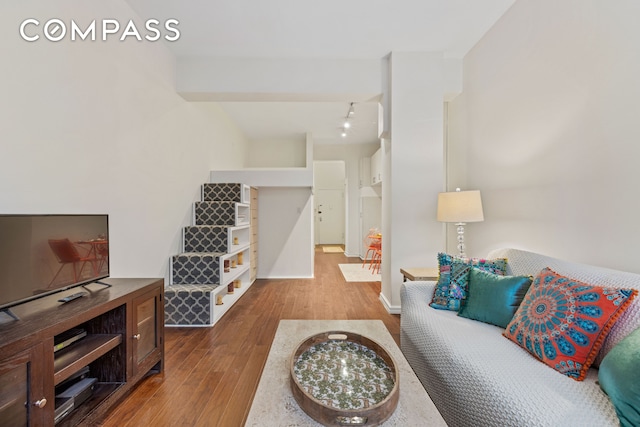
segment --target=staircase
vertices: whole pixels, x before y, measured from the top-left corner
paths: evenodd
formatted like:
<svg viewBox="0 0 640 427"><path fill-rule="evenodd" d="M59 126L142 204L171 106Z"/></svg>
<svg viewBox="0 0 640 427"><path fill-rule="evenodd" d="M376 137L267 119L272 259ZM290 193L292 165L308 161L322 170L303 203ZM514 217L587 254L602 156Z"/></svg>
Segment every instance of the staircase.
<svg viewBox="0 0 640 427"><path fill-rule="evenodd" d="M207 183L202 186L201 201L195 203L194 210L193 225L183 228L182 252L172 257L170 261L170 282L165 288L165 326L213 326L250 286L250 189L247 185L235 183Z"/></svg>

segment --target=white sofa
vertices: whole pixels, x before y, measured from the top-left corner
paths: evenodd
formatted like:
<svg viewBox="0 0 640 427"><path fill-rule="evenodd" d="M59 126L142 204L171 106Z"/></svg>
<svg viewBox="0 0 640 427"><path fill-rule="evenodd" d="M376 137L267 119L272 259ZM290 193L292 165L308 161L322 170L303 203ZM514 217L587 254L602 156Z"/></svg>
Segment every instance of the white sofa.
<svg viewBox="0 0 640 427"><path fill-rule="evenodd" d="M584 381L578 382L548 367L502 335L503 328L457 316L454 311L432 309L429 305L433 295L435 282L405 282L401 289L401 349L449 426L599 426L619 426L614 406L596 382L598 378L597 368L592 367ZM500 249L488 254L488 258L508 258L507 275L537 275L545 266L561 274L595 285L640 288L640 275L563 261L542 255L515 249ZM614 325L595 362L596 367L605 353L624 337L640 325L640 297L637 297Z"/></svg>

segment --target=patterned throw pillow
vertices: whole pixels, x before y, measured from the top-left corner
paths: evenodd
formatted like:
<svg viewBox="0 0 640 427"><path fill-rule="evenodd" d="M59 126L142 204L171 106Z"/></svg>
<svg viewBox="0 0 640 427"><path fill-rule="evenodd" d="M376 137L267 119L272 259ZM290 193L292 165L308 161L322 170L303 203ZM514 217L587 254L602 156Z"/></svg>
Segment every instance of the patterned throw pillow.
<svg viewBox="0 0 640 427"><path fill-rule="evenodd" d="M638 291L631 289L619 289L596 286L581 282L561 275L546 267L538 275L529 289L523 301L503 334L553 369L578 381L583 380L611 327L628 306Z"/></svg>
<svg viewBox="0 0 640 427"><path fill-rule="evenodd" d="M438 253L439 277L430 306L437 309L457 311L460 309L460 301L466 297L466 290L468 283L469 272L471 267L475 267L487 272L500 275L505 275L507 263L507 258L501 258L490 260L478 258L465 258L451 255L444 253Z"/></svg>

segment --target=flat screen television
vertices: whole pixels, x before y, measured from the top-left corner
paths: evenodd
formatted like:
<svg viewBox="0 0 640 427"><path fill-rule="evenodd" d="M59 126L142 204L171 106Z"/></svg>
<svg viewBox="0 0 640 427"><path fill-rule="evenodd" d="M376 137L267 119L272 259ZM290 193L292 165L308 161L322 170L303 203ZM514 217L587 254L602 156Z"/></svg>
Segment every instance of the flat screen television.
<svg viewBox="0 0 640 427"><path fill-rule="evenodd" d="M0 214L0 311L15 305L50 294L103 279L109 276L109 238L108 215L10 215Z"/></svg>

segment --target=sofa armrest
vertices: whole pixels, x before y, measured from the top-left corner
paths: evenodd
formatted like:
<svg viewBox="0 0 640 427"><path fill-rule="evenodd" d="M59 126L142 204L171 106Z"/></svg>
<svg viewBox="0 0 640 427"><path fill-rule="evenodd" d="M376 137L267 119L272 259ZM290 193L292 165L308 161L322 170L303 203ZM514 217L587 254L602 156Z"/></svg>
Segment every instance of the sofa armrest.
<svg viewBox="0 0 640 427"><path fill-rule="evenodd" d="M408 281L402 283L400 292L401 294L401 306L405 306L405 302L409 303L416 302L423 302L429 303L432 299L437 281Z"/></svg>

